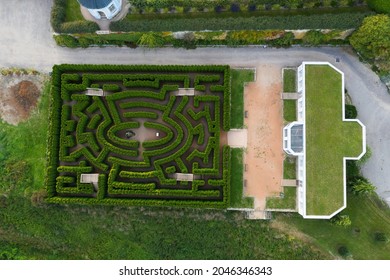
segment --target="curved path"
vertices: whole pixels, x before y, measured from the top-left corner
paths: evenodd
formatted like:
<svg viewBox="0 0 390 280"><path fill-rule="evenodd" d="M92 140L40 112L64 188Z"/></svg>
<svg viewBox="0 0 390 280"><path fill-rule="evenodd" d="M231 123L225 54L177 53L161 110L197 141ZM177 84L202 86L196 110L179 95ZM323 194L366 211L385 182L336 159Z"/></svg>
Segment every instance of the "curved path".
<svg viewBox="0 0 390 280"><path fill-rule="evenodd" d="M52 32L49 22L52 0L23 0L19 1L5 1L0 6L0 67L11 67L32 68L49 73L53 64L64 63L134 64L229 64L233 66L247 66L255 67L266 64L274 64L280 66L297 66L303 61L323 60L331 62L345 73L347 89L359 111L359 117L367 127L367 136L368 144L372 150L372 157L363 168L363 172L378 188L378 193L390 203L390 128L390 96L384 86L368 66L361 64L349 49L335 48L300 48L280 49L246 48L201 48L194 50L173 49L169 48L152 50L121 48L114 47L82 49L68 49L57 47L52 39ZM335 62L336 57L340 57L340 63Z"/></svg>

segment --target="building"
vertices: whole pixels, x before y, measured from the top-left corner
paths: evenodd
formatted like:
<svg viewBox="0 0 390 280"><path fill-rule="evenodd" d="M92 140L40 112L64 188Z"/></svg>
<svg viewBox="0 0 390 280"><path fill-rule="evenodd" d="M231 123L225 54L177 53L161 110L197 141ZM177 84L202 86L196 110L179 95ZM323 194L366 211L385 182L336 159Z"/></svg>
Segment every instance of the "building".
<svg viewBox="0 0 390 280"><path fill-rule="evenodd" d="M124 0L78 0L81 6L85 7L94 18L99 19L111 19L120 12L122 5L122 1Z"/></svg>
<svg viewBox="0 0 390 280"><path fill-rule="evenodd" d="M288 155L296 157L297 201L298 212L305 218L324 219L329 219L346 208L346 160L359 160L366 153L366 134L365 127L358 119L345 119L345 98L344 73L329 63L325 62L303 62L297 69L297 85L298 97L296 105L297 110L296 121L287 124L283 130L283 149Z"/></svg>

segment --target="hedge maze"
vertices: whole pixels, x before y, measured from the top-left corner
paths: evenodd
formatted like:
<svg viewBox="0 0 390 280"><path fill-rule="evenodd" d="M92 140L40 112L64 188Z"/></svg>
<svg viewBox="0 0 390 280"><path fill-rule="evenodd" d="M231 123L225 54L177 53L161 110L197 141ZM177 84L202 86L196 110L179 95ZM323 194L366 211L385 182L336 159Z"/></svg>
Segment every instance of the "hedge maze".
<svg viewBox="0 0 390 280"><path fill-rule="evenodd" d="M228 66L162 66L140 65L55 65L52 74L52 87L50 125L48 144L48 167L46 181L50 202L104 204L150 205L182 206L224 208L229 205L230 180L230 149L221 142L221 134L230 129L230 70Z"/></svg>

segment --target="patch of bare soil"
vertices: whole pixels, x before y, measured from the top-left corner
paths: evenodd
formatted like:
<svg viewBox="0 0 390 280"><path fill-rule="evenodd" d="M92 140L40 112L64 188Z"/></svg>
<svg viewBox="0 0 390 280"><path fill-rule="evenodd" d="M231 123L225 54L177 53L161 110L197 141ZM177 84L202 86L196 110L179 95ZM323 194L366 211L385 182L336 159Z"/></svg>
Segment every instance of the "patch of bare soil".
<svg viewBox="0 0 390 280"><path fill-rule="evenodd" d="M5 75L7 76L0 75L0 118L4 121L10 124L15 125L28 119L38 103L43 83L43 77L39 75Z"/></svg>

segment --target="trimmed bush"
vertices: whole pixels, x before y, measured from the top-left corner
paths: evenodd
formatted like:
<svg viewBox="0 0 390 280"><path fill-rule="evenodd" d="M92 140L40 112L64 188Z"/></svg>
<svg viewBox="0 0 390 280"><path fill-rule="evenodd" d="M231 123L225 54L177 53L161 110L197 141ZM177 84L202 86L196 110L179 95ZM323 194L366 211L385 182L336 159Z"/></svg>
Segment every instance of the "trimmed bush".
<svg viewBox="0 0 390 280"><path fill-rule="evenodd" d="M356 119L357 117L357 113L358 115L356 107L352 105L346 104L345 107L345 118L350 119Z"/></svg>
<svg viewBox="0 0 390 280"><path fill-rule="evenodd" d="M359 27L365 17L373 13L365 12L363 13L351 13L329 14L296 15L280 16L243 17L213 18L180 18L121 21L113 22L110 27L112 31L135 31L139 32L146 31L173 31L190 31L213 30L256 30L277 29L284 30L288 29L292 30L297 29L346 29Z"/></svg>
<svg viewBox="0 0 390 280"><path fill-rule="evenodd" d="M351 254L346 246L343 245L339 247L337 251L338 251L339 255L345 258L349 257Z"/></svg>

